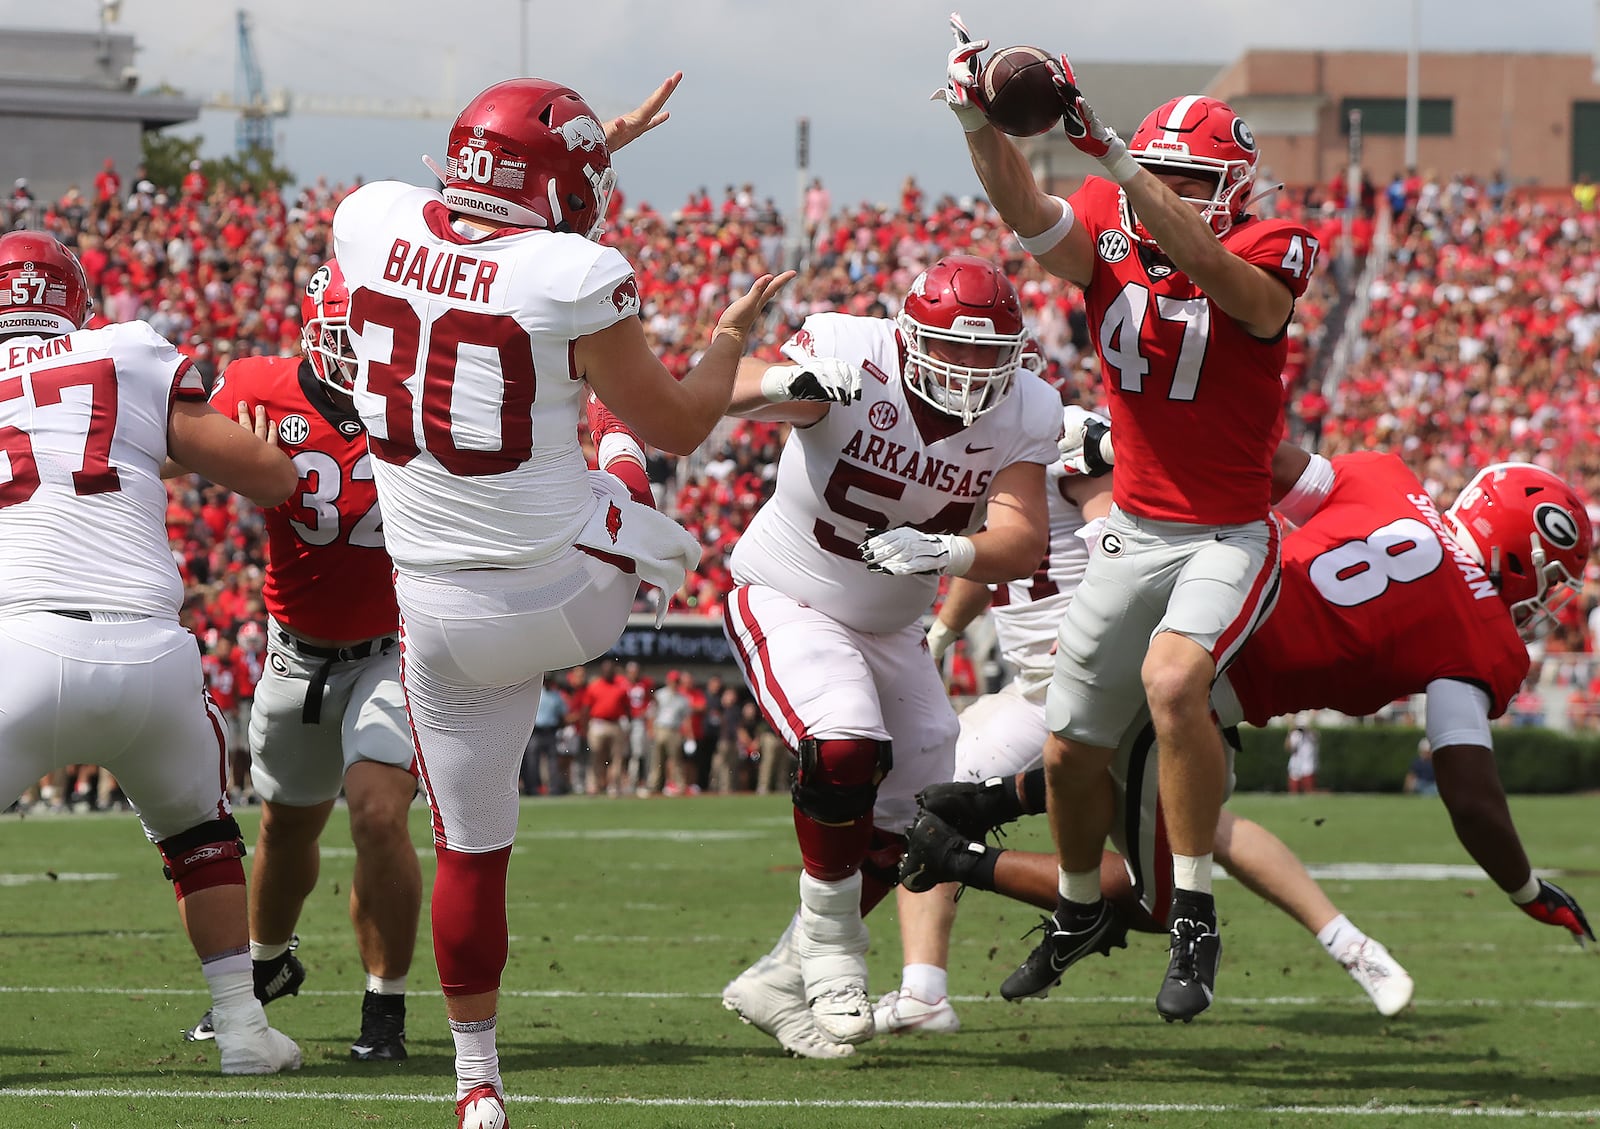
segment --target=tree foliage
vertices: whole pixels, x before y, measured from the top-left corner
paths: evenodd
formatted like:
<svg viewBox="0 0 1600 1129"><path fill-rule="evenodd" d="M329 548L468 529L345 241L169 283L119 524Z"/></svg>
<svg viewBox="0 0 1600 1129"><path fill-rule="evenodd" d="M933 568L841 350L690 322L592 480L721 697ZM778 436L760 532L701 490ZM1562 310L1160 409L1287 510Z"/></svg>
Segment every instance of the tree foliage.
<svg viewBox="0 0 1600 1129"><path fill-rule="evenodd" d="M200 155L201 137L182 137L173 133L149 131L142 136L142 155L147 177L159 188L171 192L177 192L194 159L201 160L201 171L212 184L222 181L247 184L256 190L293 183L295 178L291 170L276 164L272 150L259 148L219 158L205 158Z"/></svg>

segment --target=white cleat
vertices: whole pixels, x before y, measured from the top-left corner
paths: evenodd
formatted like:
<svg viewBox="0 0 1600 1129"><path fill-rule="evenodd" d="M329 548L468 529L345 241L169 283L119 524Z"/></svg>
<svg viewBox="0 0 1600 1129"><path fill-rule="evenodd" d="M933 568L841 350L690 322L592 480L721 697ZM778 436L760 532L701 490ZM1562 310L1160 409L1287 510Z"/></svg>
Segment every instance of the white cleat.
<svg viewBox="0 0 1600 1129"><path fill-rule="evenodd" d="M922 1000L908 991L896 989L881 997L874 1011L875 1029L878 1035L931 1034L954 1033L960 1029L960 1020L947 996L931 1003Z"/></svg>
<svg viewBox="0 0 1600 1129"><path fill-rule="evenodd" d="M876 1032L873 1004L866 992L865 981L828 988L810 1001L810 1014L817 1027L829 1038L839 1043L858 1044L870 1040Z"/></svg>
<svg viewBox="0 0 1600 1129"><path fill-rule="evenodd" d="M505 1111L503 1097L492 1084L484 1084L476 1087L457 1103L458 1129L507 1129L509 1122Z"/></svg>
<svg viewBox="0 0 1600 1129"><path fill-rule="evenodd" d="M834 1042L818 1028L807 1005L802 978L798 968L782 963L766 954L726 986L722 995L723 1006L739 1015L742 1020L775 1039L786 1052L796 1057L818 1059L837 1059L854 1054L854 1046Z"/></svg>
<svg viewBox="0 0 1600 1129"><path fill-rule="evenodd" d="M220 1054L222 1075L260 1075L300 1069L302 1063L301 1052L295 1041L272 1027L263 1027L260 1031L230 1032L219 1026L215 1038Z"/></svg>
<svg viewBox="0 0 1600 1129"><path fill-rule="evenodd" d="M1402 966L1393 958L1382 944L1370 937L1347 945L1337 958L1348 973L1367 993L1382 1016L1389 1017L1396 1015L1410 1003L1414 990L1414 982Z"/></svg>

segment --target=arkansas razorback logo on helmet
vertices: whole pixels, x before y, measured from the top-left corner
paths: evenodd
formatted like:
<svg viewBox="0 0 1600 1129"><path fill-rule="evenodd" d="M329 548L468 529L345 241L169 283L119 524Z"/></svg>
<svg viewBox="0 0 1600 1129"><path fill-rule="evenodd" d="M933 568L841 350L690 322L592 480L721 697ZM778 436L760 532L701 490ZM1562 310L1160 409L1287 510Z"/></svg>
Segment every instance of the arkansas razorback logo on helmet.
<svg viewBox="0 0 1600 1129"><path fill-rule="evenodd" d="M608 510L605 521L605 528L613 543L617 543L622 524L622 512L616 504L613 502L608 504Z"/></svg>

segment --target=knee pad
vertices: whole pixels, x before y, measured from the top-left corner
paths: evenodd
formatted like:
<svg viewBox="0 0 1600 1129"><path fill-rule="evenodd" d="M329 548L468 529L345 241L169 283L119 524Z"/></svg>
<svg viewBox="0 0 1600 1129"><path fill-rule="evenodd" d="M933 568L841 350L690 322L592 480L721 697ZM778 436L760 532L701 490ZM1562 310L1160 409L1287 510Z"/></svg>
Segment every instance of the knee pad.
<svg viewBox="0 0 1600 1129"><path fill-rule="evenodd" d="M861 738L806 740L800 741L798 766L792 790L793 803L802 814L822 825L839 826L851 824L872 812L880 782L892 767L892 742Z"/></svg>
<svg viewBox="0 0 1600 1129"><path fill-rule="evenodd" d="M244 885L245 878L241 859L247 854L241 831L235 819L230 815L220 819L208 821L156 843L164 861L163 875L173 883L178 900L201 890L222 885Z"/></svg>

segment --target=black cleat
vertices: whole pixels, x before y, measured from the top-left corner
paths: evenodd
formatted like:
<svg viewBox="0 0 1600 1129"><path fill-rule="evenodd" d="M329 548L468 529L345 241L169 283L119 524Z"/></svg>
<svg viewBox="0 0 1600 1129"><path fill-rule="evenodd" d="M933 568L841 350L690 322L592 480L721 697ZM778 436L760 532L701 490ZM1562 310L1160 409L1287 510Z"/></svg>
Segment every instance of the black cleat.
<svg viewBox="0 0 1600 1129"><path fill-rule="evenodd" d="M1213 1000L1215 980L1220 960L1221 944L1216 924L1214 903L1210 895L1191 895L1185 898L1181 894L1173 899L1169 967L1156 1000L1157 1011L1168 1022L1180 1020L1187 1023L1210 1006Z"/></svg>
<svg viewBox="0 0 1600 1129"><path fill-rule="evenodd" d="M1045 998L1051 988L1059 984L1062 974L1073 964L1092 953L1108 956L1113 948L1126 948L1127 925L1119 911L1102 899L1098 904L1098 913L1079 928L1069 929L1060 924L1064 906L1059 906L1054 915L1043 917L1038 928L1045 935L1029 956L1002 984L1001 993L1006 1000L1015 1000L1028 997Z"/></svg>
<svg viewBox="0 0 1600 1129"><path fill-rule="evenodd" d="M297 935L291 938L290 949L280 956L269 961L252 961L255 997L264 1005L282 997L297 995L306 978L304 966L293 953L300 943ZM210 1040L215 1037L212 1013L210 1008L196 1024L182 1033L186 1042Z"/></svg>
<svg viewBox="0 0 1600 1129"><path fill-rule="evenodd" d="M918 794L917 799L921 809L939 817L966 839L982 842L988 832L1019 818L1021 813L1012 777L994 777L980 783L958 782L931 785Z"/></svg>
<svg viewBox="0 0 1600 1129"><path fill-rule="evenodd" d="M405 997L401 995L382 995L369 990L365 993L362 1006L362 1023L360 1036L350 1049L351 1059L358 1061L404 1061L407 1057L405 1042Z"/></svg>
<svg viewBox="0 0 1600 1129"><path fill-rule="evenodd" d="M945 882L969 883L973 877L974 863L982 859L986 852L984 845L962 836L943 819L924 809L907 835L905 852L899 864L899 881L902 886L913 893L923 893Z"/></svg>

